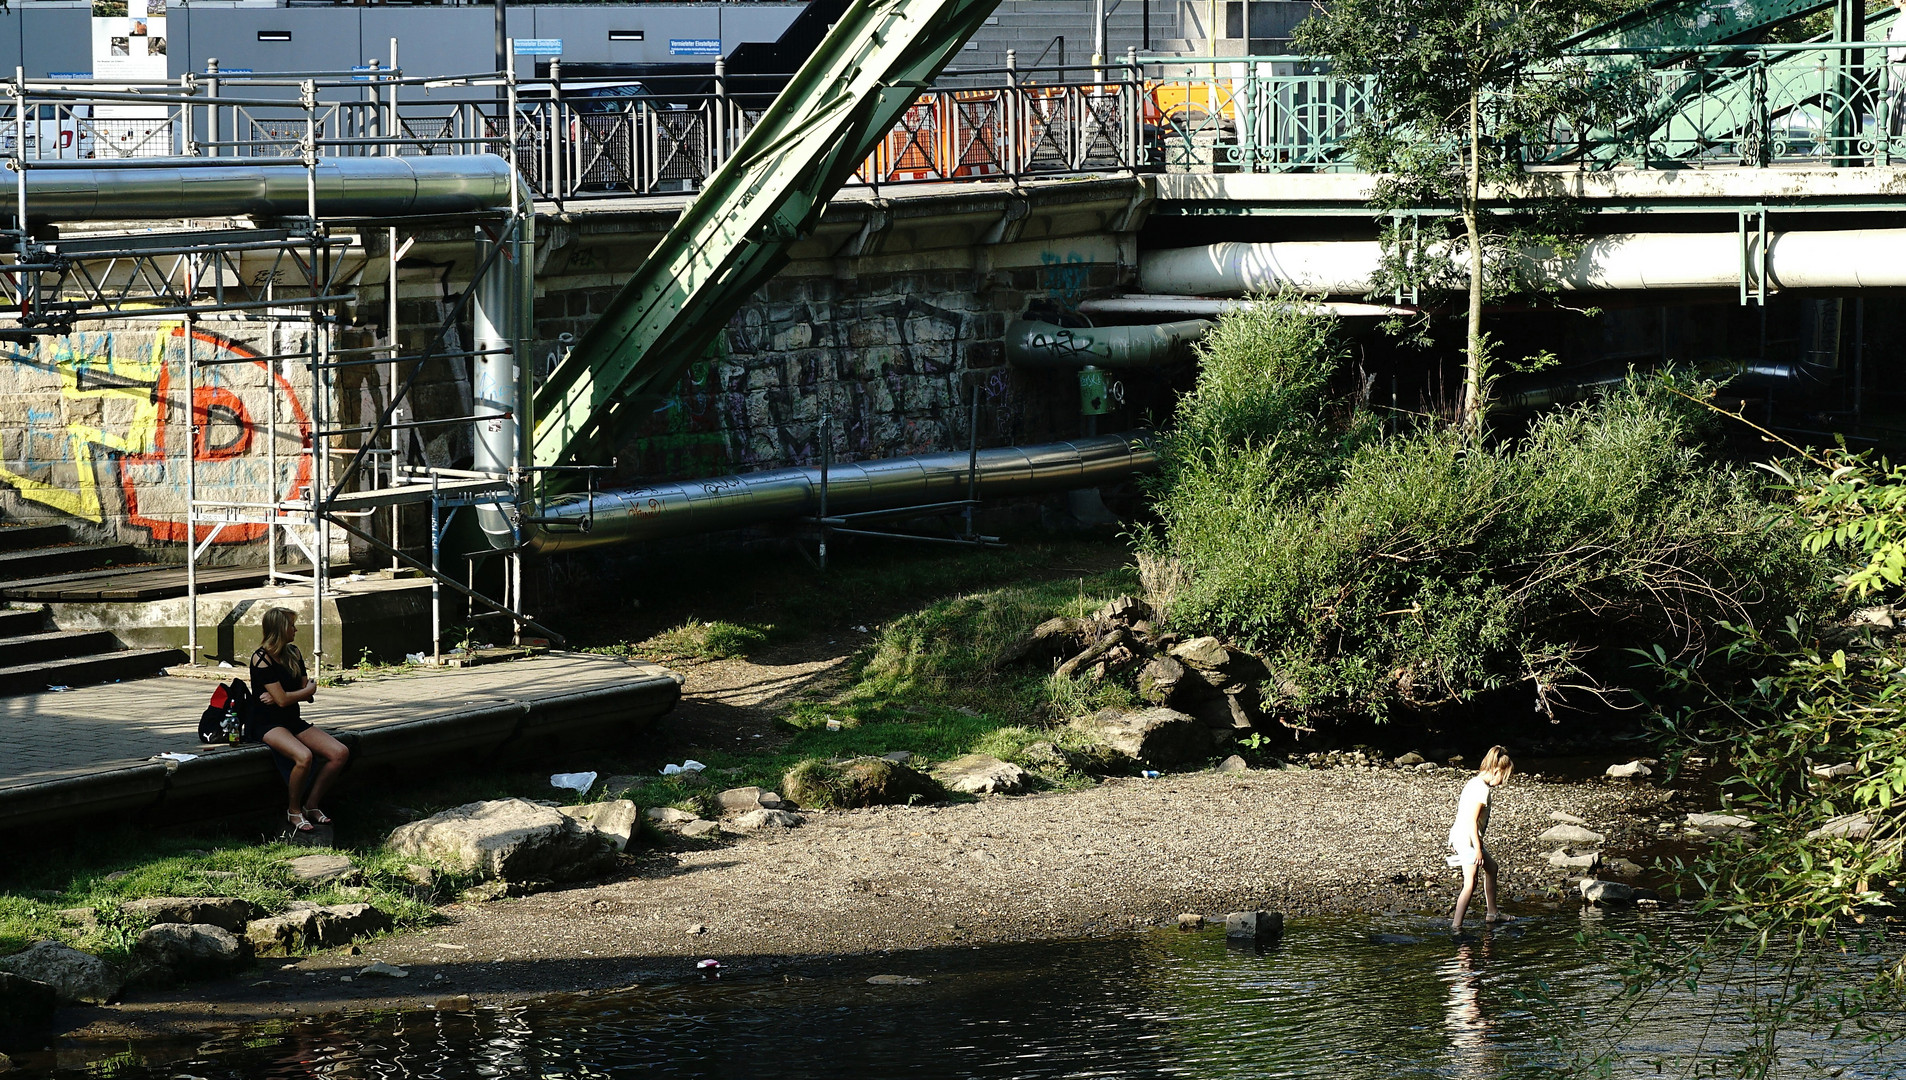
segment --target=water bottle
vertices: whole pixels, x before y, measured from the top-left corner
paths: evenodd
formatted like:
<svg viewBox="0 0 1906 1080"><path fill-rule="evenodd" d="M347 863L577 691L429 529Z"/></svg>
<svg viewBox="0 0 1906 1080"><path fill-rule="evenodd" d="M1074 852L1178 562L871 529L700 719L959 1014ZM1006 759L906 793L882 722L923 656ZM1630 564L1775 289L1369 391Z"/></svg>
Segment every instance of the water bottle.
<svg viewBox="0 0 1906 1080"><path fill-rule="evenodd" d="M1142 778L1153 779L1160 777L1161 773L1157 770L1142 770Z"/></svg>
<svg viewBox="0 0 1906 1080"><path fill-rule="evenodd" d="M234 708L228 706L221 724L221 728L227 742L234 746L239 744L241 735L239 722Z"/></svg>

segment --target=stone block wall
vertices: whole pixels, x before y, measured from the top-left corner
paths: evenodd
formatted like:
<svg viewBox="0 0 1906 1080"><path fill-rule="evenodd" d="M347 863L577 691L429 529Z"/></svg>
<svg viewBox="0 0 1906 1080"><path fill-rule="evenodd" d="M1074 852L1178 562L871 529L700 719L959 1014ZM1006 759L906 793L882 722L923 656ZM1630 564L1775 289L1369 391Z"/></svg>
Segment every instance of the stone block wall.
<svg viewBox="0 0 1906 1080"><path fill-rule="evenodd" d="M152 319L97 324L71 334L0 347L0 520L14 524L67 523L77 540L136 544L160 559L183 558L188 454L195 460L198 497L250 503L291 496L309 482L309 459L300 453L310 431L310 377L303 364L274 372L262 357L302 348L309 328L254 320L203 320L192 333L193 354L201 366L195 391L187 393L186 326L180 320ZM265 526L240 523L222 527L213 538L214 549L230 554L260 541ZM190 426L195 415L201 429L195 440ZM270 469L275 439L278 469ZM214 531L201 525L201 540Z"/></svg>

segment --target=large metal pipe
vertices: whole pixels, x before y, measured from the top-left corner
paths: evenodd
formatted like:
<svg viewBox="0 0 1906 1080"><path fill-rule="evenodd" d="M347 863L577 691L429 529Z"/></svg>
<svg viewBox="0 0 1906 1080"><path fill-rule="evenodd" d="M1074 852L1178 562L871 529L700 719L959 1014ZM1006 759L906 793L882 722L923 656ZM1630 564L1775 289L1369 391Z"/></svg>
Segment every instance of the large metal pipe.
<svg viewBox="0 0 1906 1080"><path fill-rule="evenodd" d="M1317 242L1226 243L1146 252L1140 263L1140 283L1148 291L1227 296L1275 293L1288 287L1312 295L1360 296L1371 293L1382 250L1376 241ZM1564 263L1542 249L1526 248L1523 255L1565 290L1735 289L1747 274L1750 282L1758 280L1761 255L1757 234L1694 233L1615 234L1590 240L1576 259ZM1849 288L1906 286L1906 229L1773 232L1765 254L1769 288Z"/></svg>
<svg viewBox="0 0 1906 1080"><path fill-rule="evenodd" d="M799 467L558 498L523 532L526 551L548 554L727 529L818 514L820 507L820 469ZM979 450L977 494L986 499L1093 487L1125 478L1156 464L1146 433L1128 433L1054 443ZM830 515L959 501L968 495L969 453L963 451L829 465L826 507Z"/></svg>
<svg viewBox="0 0 1906 1080"><path fill-rule="evenodd" d="M1144 325L1072 328L1033 320L1017 319L1008 324L1005 333L1005 353L1008 361L1020 366L1078 368L1088 365L1109 368L1157 366L1192 357L1191 346L1217 325L1213 321L1198 319Z"/></svg>
<svg viewBox="0 0 1906 1080"><path fill-rule="evenodd" d="M222 158L169 158L86 163L82 168L53 163L31 165L26 173L29 215L41 221L139 220L250 215L294 217L308 213L307 169L294 161ZM481 212L509 206L512 181L508 161L494 154L411 157L346 157L321 159L315 167L318 214L329 217L368 217ZM14 207L20 173L0 172L0 208Z"/></svg>

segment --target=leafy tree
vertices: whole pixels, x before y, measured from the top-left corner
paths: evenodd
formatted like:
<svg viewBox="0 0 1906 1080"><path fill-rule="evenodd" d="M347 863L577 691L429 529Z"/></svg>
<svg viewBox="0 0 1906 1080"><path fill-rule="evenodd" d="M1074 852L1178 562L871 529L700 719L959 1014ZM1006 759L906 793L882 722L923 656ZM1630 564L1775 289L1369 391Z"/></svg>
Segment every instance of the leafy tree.
<svg viewBox="0 0 1906 1080"><path fill-rule="evenodd" d="M1466 367L1460 417L1471 430L1480 424L1488 394L1489 343L1482 329L1483 302L1490 293L1542 291L1547 284L1539 264L1523 256L1524 246L1546 247L1564 258L1572 256L1572 210L1561 200L1533 198L1514 200L1512 184L1524 178L1522 149L1576 144L1586 132L1614 128L1609 119L1634 106L1641 83L1617 65L1565 58L1559 45L1568 35L1606 14L1607 5L1597 0L1337 0L1298 27L1294 42L1300 52L1329 57L1335 75L1370 78L1370 98L1350 147L1360 167L1378 176L1372 207L1393 214L1384 232L1385 257L1377 291L1398 288L1467 293ZM1455 208L1462 238L1439 235L1446 226L1405 224L1394 212L1440 207ZM1484 190L1520 211L1512 215L1485 215Z"/></svg>

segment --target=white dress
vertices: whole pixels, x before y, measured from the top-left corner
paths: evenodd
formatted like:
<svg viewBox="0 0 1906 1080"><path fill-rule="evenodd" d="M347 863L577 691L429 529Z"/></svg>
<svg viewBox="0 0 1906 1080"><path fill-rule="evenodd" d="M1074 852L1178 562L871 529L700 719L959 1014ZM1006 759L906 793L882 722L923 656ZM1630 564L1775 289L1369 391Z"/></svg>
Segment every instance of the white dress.
<svg viewBox="0 0 1906 1080"><path fill-rule="evenodd" d="M1480 774L1469 780L1462 789L1455 819L1450 831L1448 841L1454 853L1446 859L1449 866L1456 867L1477 864L1484 850L1481 846L1471 847L1470 822L1475 821L1475 839L1479 841L1486 832L1493 789Z"/></svg>

